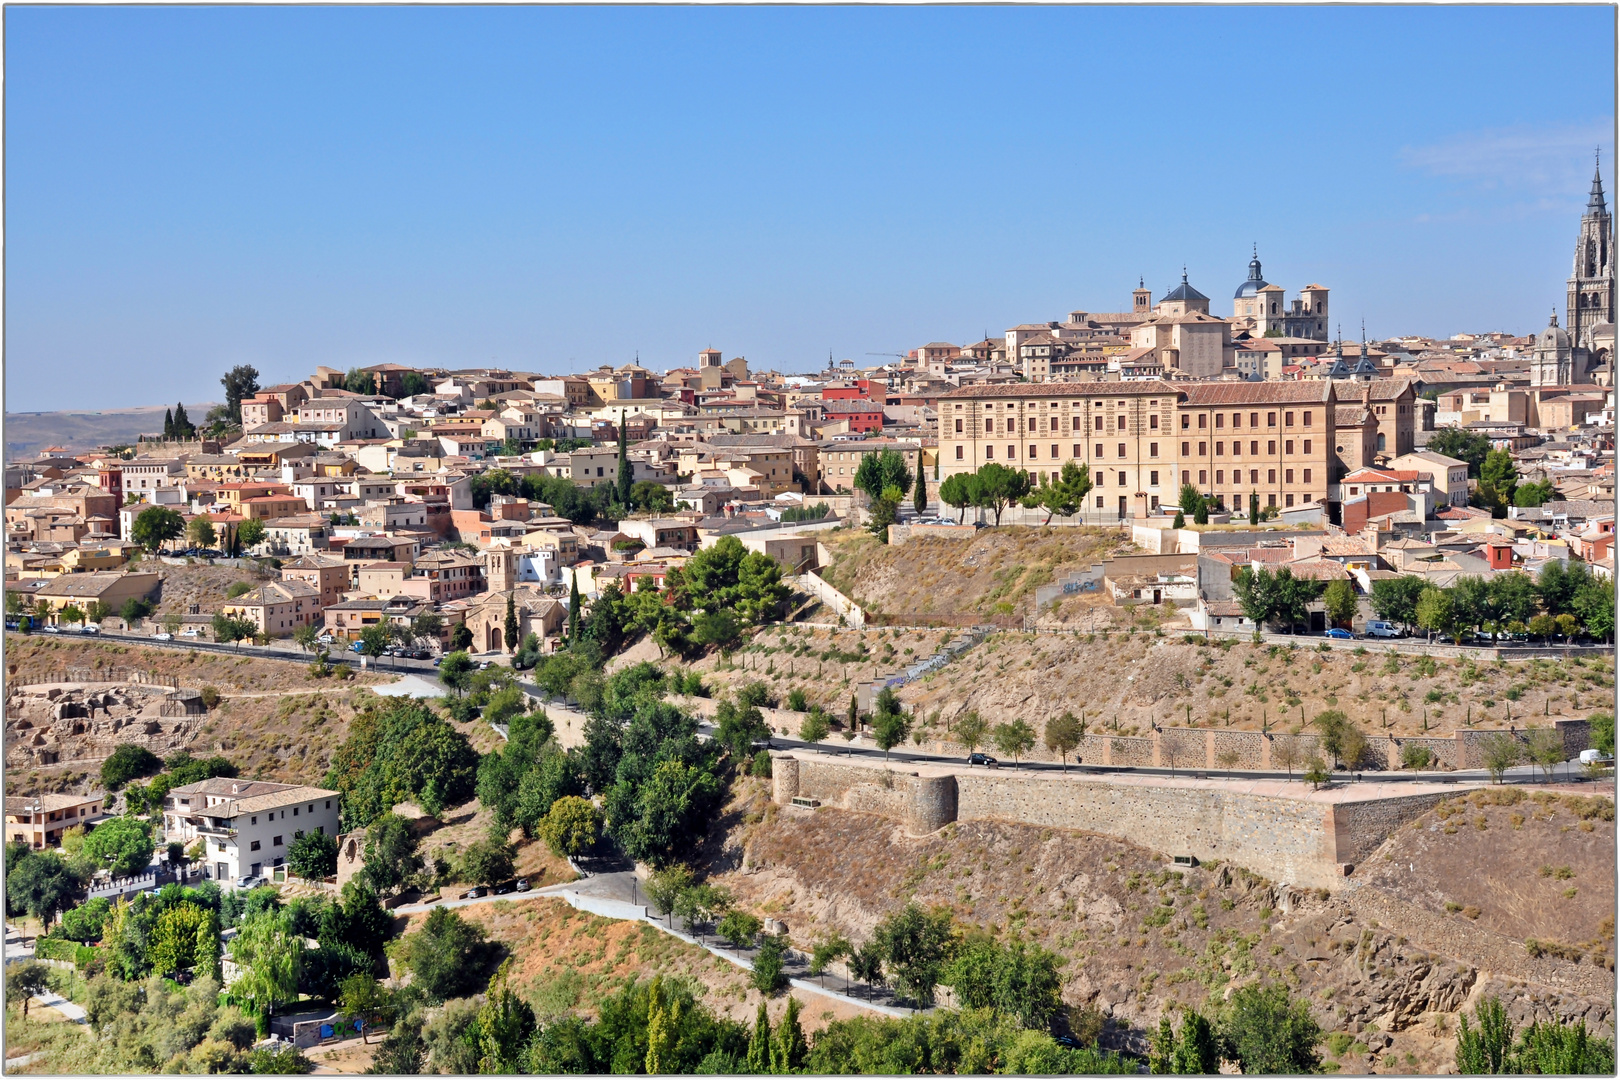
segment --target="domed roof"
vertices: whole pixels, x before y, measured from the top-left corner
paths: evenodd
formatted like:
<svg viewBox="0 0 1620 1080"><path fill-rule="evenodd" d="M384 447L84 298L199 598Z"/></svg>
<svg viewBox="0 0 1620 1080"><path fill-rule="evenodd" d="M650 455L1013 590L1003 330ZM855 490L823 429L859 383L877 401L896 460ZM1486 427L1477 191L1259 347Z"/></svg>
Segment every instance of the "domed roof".
<svg viewBox="0 0 1620 1080"><path fill-rule="evenodd" d="M1181 284L1163 297L1159 302L1182 301L1208 301L1208 297L1189 285L1184 271Z"/></svg>
<svg viewBox="0 0 1620 1080"><path fill-rule="evenodd" d="M1549 349L1569 350L1570 346L1569 333L1558 325L1555 310L1550 319L1549 325L1538 334L1536 340L1536 350Z"/></svg>
<svg viewBox="0 0 1620 1080"><path fill-rule="evenodd" d="M1261 273L1261 264L1257 257L1257 248L1249 266L1249 275L1247 280L1238 287L1234 294L1234 299L1242 299L1255 297L1259 290L1268 286Z"/></svg>

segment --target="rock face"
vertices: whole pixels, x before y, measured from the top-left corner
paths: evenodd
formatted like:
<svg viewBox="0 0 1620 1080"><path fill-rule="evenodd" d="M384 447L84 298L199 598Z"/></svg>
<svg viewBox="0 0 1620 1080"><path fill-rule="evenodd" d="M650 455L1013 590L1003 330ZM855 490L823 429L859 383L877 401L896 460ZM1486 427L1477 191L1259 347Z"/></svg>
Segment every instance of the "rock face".
<svg viewBox="0 0 1620 1080"><path fill-rule="evenodd" d="M52 683L10 687L5 706L6 763L9 768L103 759L120 744L136 744L164 757L189 744L202 724L205 710L199 690L146 683Z"/></svg>

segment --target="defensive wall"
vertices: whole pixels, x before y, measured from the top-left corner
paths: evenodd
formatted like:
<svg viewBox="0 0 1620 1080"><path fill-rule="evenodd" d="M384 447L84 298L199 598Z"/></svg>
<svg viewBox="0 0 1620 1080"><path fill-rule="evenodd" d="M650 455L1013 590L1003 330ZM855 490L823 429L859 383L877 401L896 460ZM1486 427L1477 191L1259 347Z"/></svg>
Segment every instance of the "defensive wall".
<svg viewBox="0 0 1620 1080"><path fill-rule="evenodd" d="M896 767L799 751L773 753L773 799L779 804L806 803L879 815L897 821L912 835L927 835L954 821L990 820L1085 831L1114 837L1170 856L1233 862L1275 881L1308 887L1333 888L1396 829L1441 801L1467 789L1452 785L1358 783L1313 791L1300 782L1199 780L1194 778L1116 777L907 764Z"/></svg>
<svg viewBox="0 0 1620 1080"><path fill-rule="evenodd" d="M1315 754L1331 765L1317 735L1214 728L1183 728L1166 726L1139 736L1087 734L1070 758L1090 765L1204 769L1304 770L1309 759ZM1365 732L1368 746L1361 767L1378 770L1401 770L1403 747L1410 744L1428 748L1436 766L1454 769L1484 768L1484 750L1491 737L1506 733L1523 744L1532 728L1516 727L1508 729L1464 728L1445 735L1394 736ZM1589 722L1583 719L1554 719L1550 724L1562 737L1566 759L1572 759L1590 746ZM949 740L928 740L921 745L927 753L967 756L967 748ZM1027 760L1057 762L1057 756L1037 746L1026 756Z"/></svg>

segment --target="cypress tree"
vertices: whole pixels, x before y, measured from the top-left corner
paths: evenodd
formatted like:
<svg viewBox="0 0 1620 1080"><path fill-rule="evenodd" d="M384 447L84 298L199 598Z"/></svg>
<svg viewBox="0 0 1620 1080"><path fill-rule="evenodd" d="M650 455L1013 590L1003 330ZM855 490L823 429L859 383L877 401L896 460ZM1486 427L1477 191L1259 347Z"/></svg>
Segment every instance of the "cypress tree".
<svg viewBox="0 0 1620 1080"><path fill-rule="evenodd" d="M170 439L174 437L174 420L172 410L166 409L163 431L163 438Z"/></svg>
<svg viewBox="0 0 1620 1080"><path fill-rule="evenodd" d="M571 587L568 612L568 640L572 643L578 640L581 601L579 591L577 573L571 575Z"/></svg>
<svg viewBox="0 0 1620 1080"><path fill-rule="evenodd" d="M185 439L192 437L195 429L190 422L182 403L177 403L174 414L175 437Z"/></svg>
<svg viewBox="0 0 1620 1080"><path fill-rule="evenodd" d="M747 1071L757 1075L771 1073L771 1031L765 1001L760 1001L754 1029L749 1042L747 1053Z"/></svg>
<svg viewBox="0 0 1620 1080"><path fill-rule="evenodd" d="M799 1001L790 995L783 1017L771 1042L771 1072L783 1075L795 1073L801 1068L808 1048L798 1017L800 1010Z"/></svg>
<svg viewBox="0 0 1620 1080"><path fill-rule="evenodd" d="M924 472L919 461L919 468L916 475L916 483L914 493L914 506L916 513L920 516L926 513L928 501L927 488L927 483Z"/></svg>
<svg viewBox="0 0 1620 1080"><path fill-rule="evenodd" d="M1260 518L1260 508L1257 492L1251 491L1249 507L1249 523L1252 525L1258 525Z"/></svg>
<svg viewBox="0 0 1620 1080"><path fill-rule="evenodd" d="M631 507L631 495L633 484L633 474L628 458L628 449L627 430L622 409L618 429L618 447L617 500L627 513Z"/></svg>
<svg viewBox="0 0 1620 1080"><path fill-rule="evenodd" d="M508 595L507 599L504 629L504 640L508 651L515 651L520 640L518 619L515 610L515 592Z"/></svg>

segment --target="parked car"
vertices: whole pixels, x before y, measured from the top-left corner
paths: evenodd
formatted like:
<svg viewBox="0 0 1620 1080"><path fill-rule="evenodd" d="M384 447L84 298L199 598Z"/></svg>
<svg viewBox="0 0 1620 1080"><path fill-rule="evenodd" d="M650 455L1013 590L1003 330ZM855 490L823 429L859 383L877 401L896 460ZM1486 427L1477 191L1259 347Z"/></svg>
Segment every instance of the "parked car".
<svg viewBox="0 0 1620 1080"><path fill-rule="evenodd" d="M1340 628L1330 628L1324 632L1324 637L1333 639L1350 640L1354 640L1354 634L1347 630Z"/></svg>
<svg viewBox="0 0 1620 1080"><path fill-rule="evenodd" d="M996 758L990 756L982 753L971 753L967 762L971 765L982 765L993 768L998 767L999 763Z"/></svg>
<svg viewBox="0 0 1620 1080"><path fill-rule="evenodd" d="M495 886L494 893L498 895L504 895L512 892L514 888L513 883L507 882Z"/></svg>
<svg viewBox="0 0 1620 1080"><path fill-rule="evenodd" d="M152 635L154 640L163 641L173 641L173 635L166 632L159 632Z"/></svg>
<svg viewBox="0 0 1620 1080"><path fill-rule="evenodd" d="M320 644L330 645L334 643L334 637L330 634L323 634L318 636L316 640Z"/></svg>
<svg viewBox="0 0 1620 1080"><path fill-rule="evenodd" d="M253 889L266 883L264 877L253 875L245 875L236 879L235 887L239 889Z"/></svg>
<svg viewBox="0 0 1620 1080"><path fill-rule="evenodd" d="M349 651L356 653L362 652L364 643L360 640L356 640L349 646Z"/></svg>
<svg viewBox="0 0 1620 1080"><path fill-rule="evenodd" d="M1397 638L1403 636L1402 631L1392 623L1374 620L1368 622L1366 629L1366 636L1377 638Z"/></svg>
<svg viewBox="0 0 1620 1080"><path fill-rule="evenodd" d="M183 629L180 636L194 638L200 636L200 629L194 626Z"/></svg>
<svg viewBox="0 0 1620 1080"><path fill-rule="evenodd" d="M514 885L517 892L525 892L530 891L531 886L526 878L519 878Z"/></svg>
<svg viewBox="0 0 1620 1080"><path fill-rule="evenodd" d="M1579 755L1579 761L1583 764L1587 764L1592 762L1609 763L1613 763L1613 756L1605 753L1597 749L1587 749L1581 751Z"/></svg>
<svg viewBox="0 0 1620 1080"><path fill-rule="evenodd" d="M42 627L43 632L49 634L59 634L62 632L60 626L53 624L47 624Z"/></svg>
<svg viewBox="0 0 1620 1080"><path fill-rule="evenodd" d="M486 891L481 887L475 886L467 891L463 896L464 899L472 899L482 897L486 895Z"/></svg>

